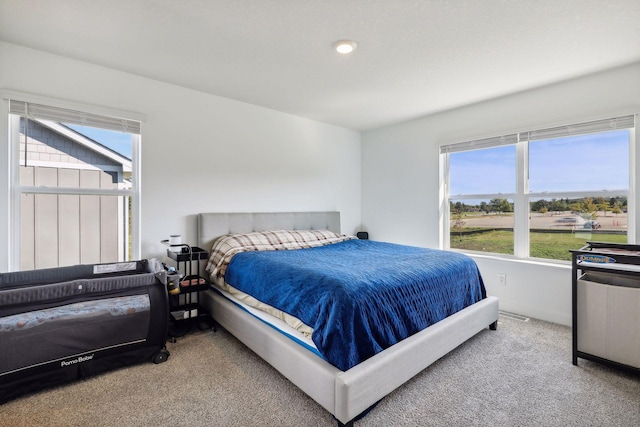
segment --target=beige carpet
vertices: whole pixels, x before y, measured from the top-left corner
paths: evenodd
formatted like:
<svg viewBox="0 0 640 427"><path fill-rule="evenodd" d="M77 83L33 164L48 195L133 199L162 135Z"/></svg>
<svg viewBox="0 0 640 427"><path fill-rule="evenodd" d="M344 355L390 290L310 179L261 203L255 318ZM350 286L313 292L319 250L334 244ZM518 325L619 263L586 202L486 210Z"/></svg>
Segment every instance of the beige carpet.
<svg viewBox="0 0 640 427"><path fill-rule="evenodd" d="M363 419L355 423L356 427L395 426L640 426L640 376L581 360L578 367L571 365L571 337L569 328L534 320L524 322L501 316L497 331L484 331L427 369L383 400ZM336 424L332 416L226 332L221 330L217 332L194 332L168 345L172 355L166 363L158 365L146 363L21 398L0 406L0 426L332 426Z"/></svg>

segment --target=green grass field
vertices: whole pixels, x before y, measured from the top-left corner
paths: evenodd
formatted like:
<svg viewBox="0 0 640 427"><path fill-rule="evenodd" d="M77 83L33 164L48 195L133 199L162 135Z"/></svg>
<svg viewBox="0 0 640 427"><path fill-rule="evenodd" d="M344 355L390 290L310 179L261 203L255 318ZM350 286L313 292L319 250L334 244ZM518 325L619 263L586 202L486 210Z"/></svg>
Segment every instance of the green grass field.
<svg viewBox="0 0 640 427"><path fill-rule="evenodd" d="M623 243L628 242L625 234L612 234L583 232L571 233L543 233L535 232L530 234L530 257L560 260L571 260L570 249L579 249L588 241ZM452 248L504 254L513 254L513 231L495 231L460 236L458 233L452 232L450 238L450 244Z"/></svg>

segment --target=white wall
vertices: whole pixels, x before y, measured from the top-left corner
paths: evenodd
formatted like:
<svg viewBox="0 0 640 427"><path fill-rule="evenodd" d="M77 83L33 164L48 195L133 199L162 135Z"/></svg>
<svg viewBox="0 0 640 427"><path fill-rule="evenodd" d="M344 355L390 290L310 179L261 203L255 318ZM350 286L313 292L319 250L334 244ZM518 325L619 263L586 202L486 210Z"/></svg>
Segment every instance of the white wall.
<svg viewBox="0 0 640 427"><path fill-rule="evenodd" d="M571 122L607 117L611 114L640 112L640 62L604 72L424 117L404 123L364 133L362 140L362 228L368 230L372 239L439 248L440 241L438 196L439 192L439 145ZM571 320L571 272L569 266L480 257L476 257L487 286L488 293L500 297L500 309L568 325ZM507 274L507 283L504 288L497 283L497 273ZM640 187L636 182L636 194Z"/></svg>
<svg viewBox="0 0 640 427"><path fill-rule="evenodd" d="M142 257L162 256L165 248L158 242L171 234L183 234L190 243L195 240L195 213L203 211L339 210L342 214L342 232L353 233L360 228L368 230L372 239L433 247L439 246L438 166L438 145L583 119L600 118L617 112L640 112L640 63L426 117L362 134L354 131L210 95L54 55L0 42L0 88L142 113L149 119L143 124L142 229ZM565 324L570 322L570 268L563 266L477 257L490 294L500 296L502 309ZM0 199L4 205L8 199L7 121L0 120ZM8 242L8 209L0 209L0 242ZM7 243L0 245L0 271L7 271L9 249ZM507 287L497 285L496 273L507 274ZM6 103L0 101L0 116L6 117Z"/></svg>
<svg viewBox="0 0 640 427"><path fill-rule="evenodd" d="M110 69L6 43L0 42L0 88L36 94L42 96L141 113L148 117L142 128L142 257L163 256L166 248L158 242L172 234L183 234L188 242L195 242L195 214L199 212L336 210L342 213L342 233L354 233L360 226L361 156L361 136L359 132L322 123L140 77ZM0 209L0 242L8 242L8 208ZM8 198L8 175L3 172L0 176L0 200L4 206ZM0 271L7 271L8 243L0 246ZM0 119L0 147L6 147L7 122ZM7 171L7 150L0 150L0 170ZM0 102L0 116L7 117L6 102Z"/></svg>

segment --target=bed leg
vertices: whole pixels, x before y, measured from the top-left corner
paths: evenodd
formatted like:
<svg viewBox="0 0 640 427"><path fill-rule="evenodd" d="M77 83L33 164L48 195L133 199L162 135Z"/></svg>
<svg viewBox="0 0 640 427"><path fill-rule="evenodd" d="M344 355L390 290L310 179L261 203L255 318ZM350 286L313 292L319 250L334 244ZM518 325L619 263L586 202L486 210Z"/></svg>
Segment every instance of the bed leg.
<svg viewBox="0 0 640 427"><path fill-rule="evenodd" d="M338 427L354 427L354 422L355 421L351 420L346 423L343 423L338 420L337 419L337 423Z"/></svg>
<svg viewBox="0 0 640 427"><path fill-rule="evenodd" d="M497 330L497 319L496 321L490 324L489 327L490 330Z"/></svg>

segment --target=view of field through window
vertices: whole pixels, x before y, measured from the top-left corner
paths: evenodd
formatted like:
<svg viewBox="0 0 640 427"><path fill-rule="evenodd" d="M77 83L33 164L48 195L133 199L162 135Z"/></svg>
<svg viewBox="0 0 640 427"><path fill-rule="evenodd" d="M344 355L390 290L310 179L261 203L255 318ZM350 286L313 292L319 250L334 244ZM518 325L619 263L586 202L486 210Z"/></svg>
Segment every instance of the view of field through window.
<svg viewBox="0 0 640 427"><path fill-rule="evenodd" d="M539 200L530 204L529 224L530 257L563 260L570 260L570 249L579 249L588 241L627 243L627 224L626 199L614 198L610 200L588 197L589 198L570 200ZM514 216L512 204L504 198L482 202L486 210L479 210L477 206L469 206L460 201L450 201L451 205L450 247L454 248L504 254L514 254Z"/></svg>
<svg viewBox="0 0 640 427"><path fill-rule="evenodd" d="M449 209L450 213L450 248L512 255L515 251L515 236L519 233L528 233L528 257L570 261L570 250L582 247L588 241L627 243L627 204L629 184L629 160L630 130L624 129L557 138L535 140L526 142L528 162L520 175L528 178L525 195L528 202L528 228L520 231L516 226L515 200L517 195L516 180L518 174L516 158L516 144L449 153L450 183Z"/></svg>

